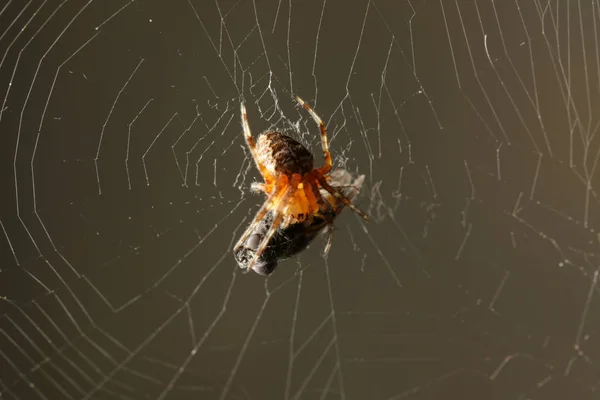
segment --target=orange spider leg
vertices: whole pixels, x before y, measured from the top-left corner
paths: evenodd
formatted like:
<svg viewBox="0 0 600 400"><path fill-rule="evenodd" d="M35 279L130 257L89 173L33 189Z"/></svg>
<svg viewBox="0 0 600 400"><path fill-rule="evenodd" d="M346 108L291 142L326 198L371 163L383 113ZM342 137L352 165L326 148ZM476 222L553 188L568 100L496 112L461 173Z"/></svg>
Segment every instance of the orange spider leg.
<svg viewBox="0 0 600 400"><path fill-rule="evenodd" d="M287 209L289 206L288 198L294 195L302 178L299 174L294 174L289 186L284 186L282 190L284 194L277 200L277 204L274 204L273 212L274 216L273 223L265 235L256 251L256 252L252 260L248 265L247 270L251 270L258 259L267 246L270 240L273 236L287 214Z"/></svg>
<svg viewBox="0 0 600 400"><path fill-rule="evenodd" d="M319 182L324 189L328 192L334 196L340 201L344 203L344 205L350 208L368 222L369 222L369 218L364 212L354 205L344 196L336 189L329 185L326 181L324 177L320 177Z"/></svg>
<svg viewBox="0 0 600 400"><path fill-rule="evenodd" d="M314 171L321 186L334 196L345 205L349 207L367 221L369 221L368 216L361 210L355 206L337 190L330 186L327 182L327 173L332 169L332 161L330 152L328 148L328 143L325 125L319 116L298 96L296 96L296 100L308 111L314 120L319 125L321 132L321 138L323 154L325 160L325 164L323 167L319 168Z"/></svg>
<svg viewBox="0 0 600 400"><path fill-rule="evenodd" d="M313 111L311 107L306 104L299 96L296 96L296 100L308 111L316 123L319 125L321 133L321 141L323 154L325 161L325 165L317 169L322 175L326 174L331 170L332 166L332 161L331 154L328 148L328 144L327 133L325 125L319 116Z"/></svg>
<svg viewBox="0 0 600 400"><path fill-rule="evenodd" d="M315 195L314 189L314 185L310 181L308 184L304 186L303 191L308 203L309 204L311 208L309 211L310 214L314 214L315 211L318 211L318 206L315 210L313 207L315 207L319 204L319 200Z"/></svg>
<svg viewBox="0 0 600 400"><path fill-rule="evenodd" d="M244 244L247 239L252 233L257 224L259 224L268 211L272 209L274 210L278 208L286 194L287 182L287 175L282 175L279 180L278 188L265 202L259 210L253 220L237 243L233 250L237 252Z"/></svg>
<svg viewBox="0 0 600 400"><path fill-rule="evenodd" d="M331 213L335 212L333 205L324 197L322 195L318 187L319 177L315 175L314 170L313 172L312 180L310 185L311 191L316 203L321 207L323 207L315 211L321 211L323 214L326 210Z"/></svg>
<svg viewBox="0 0 600 400"><path fill-rule="evenodd" d="M242 101L241 106L241 111L243 130L246 142L256 165L264 179L267 184L268 184L274 181L274 179L265 166L261 163L256 150L256 146L253 138L251 132L248 121L246 109L244 104Z"/></svg>
<svg viewBox="0 0 600 400"><path fill-rule="evenodd" d="M324 250L323 255L327 255L332 245L333 241L333 223L335 212L335 208L331 204L326 198L322 196L316 184L311 182L309 189L311 200L320 206L318 214L327 222L328 239Z"/></svg>

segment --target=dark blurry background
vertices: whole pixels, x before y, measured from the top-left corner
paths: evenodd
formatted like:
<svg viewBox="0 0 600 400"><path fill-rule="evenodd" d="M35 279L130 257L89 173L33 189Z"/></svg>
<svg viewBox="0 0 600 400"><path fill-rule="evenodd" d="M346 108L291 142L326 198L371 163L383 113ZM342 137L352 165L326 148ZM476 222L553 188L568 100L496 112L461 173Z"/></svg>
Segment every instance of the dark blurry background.
<svg viewBox="0 0 600 400"><path fill-rule="evenodd" d="M3 1L0 5L0 271L0 398L19 399L598 399L600 379L599 257L600 57L600 5L594 1L316 1L282 0L74 1ZM374 219L367 225L349 210L341 213L329 258L322 258L323 241L318 240L300 256L282 263L270 278L240 272L230 250L264 199L249 192L249 185L259 178L241 133L239 103L245 100L254 137L269 127L287 131L311 147L321 165L318 128L291 95L301 95L327 123L335 165L367 176L358 202Z"/></svg>

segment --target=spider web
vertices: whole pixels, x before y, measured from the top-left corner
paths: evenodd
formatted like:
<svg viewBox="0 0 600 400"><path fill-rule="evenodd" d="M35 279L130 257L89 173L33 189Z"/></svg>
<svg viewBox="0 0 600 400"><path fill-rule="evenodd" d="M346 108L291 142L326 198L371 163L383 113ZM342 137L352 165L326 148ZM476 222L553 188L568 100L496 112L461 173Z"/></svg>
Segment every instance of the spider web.
<svg viewBox="0 0 600 400"><path fill-rule="evenodd" d="M0 397L10 399L384 399L501 398L505 399L598 398L600 369L599 266L600 50L600 4L596 1L313 1L250 0L230 1L8 1L0 4L0 130L2 205L0 210L1 356ZM264 199L248 191L251 183L259 178L241 134L239 102L245 100L254 137L268 128L289 131L319 155L319 132L308 114L294 103L292 94L300 94L326 122L335 166L367 177L357 203L373 217L369 225L347 210L336 221L336 236L328 258L322 258L320 239L298 257L282 263L270 278L241 273L230 250Z"/></svg>

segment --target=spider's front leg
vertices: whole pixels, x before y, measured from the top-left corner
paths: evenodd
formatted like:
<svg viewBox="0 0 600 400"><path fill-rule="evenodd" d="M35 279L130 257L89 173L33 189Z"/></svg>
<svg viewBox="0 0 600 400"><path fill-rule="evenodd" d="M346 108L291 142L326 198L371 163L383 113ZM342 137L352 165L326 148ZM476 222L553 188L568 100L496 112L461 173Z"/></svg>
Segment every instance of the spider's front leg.
<svg viewBox="0 0 600 400"><path fill-rule="evenodd" d="M237 252L244 244L255 228L269 211L277 209L288 192L286 189L288 188L286 177L283 177L280 181L280 189L276 189L273 195L272 193L259 210L254 218L246 230L242 235L234 247L234 252Z"/></svg>
<svg viewBox="0 0 600 400"><path fill-rule="evenodd" d="M272 210L274 218L271 226L263 238L262 241L258 247L254 256L247 268L248 271L252 269L259 258L282 223L287 215L289 204L289 200L294 194L302 178L299 174L294 174L291 179L289 185L282 185L282 194L279 195L277 201L273 205Z"/></svg>

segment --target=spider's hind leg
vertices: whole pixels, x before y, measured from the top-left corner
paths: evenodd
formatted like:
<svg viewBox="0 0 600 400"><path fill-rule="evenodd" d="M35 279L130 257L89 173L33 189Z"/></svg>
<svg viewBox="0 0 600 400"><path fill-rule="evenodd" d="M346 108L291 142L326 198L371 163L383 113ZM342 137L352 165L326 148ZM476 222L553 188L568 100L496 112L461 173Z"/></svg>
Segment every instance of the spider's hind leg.
<svg viewBox="0 0 600 400"><path fill-rule="evenodd" d="M323 156L326 164L318 169L321 174L327 174L331 170L332 166L332 159L328 144L327 134L327 130L325 125L321 118L317 115L315 111L298 96L295 97L298 103L308 111L313 119L320 128Z"/></svg>
<svg viewBox="0 0 600 400"><path fill-rule="evenodd" d="M261 161L256 148L256 144L252 136L248 120L247 113L244 103L242 102L240 105L240 110L241 114L243 131L246 142L256 166L267 183L272 182L274 178Z"/></svg>

